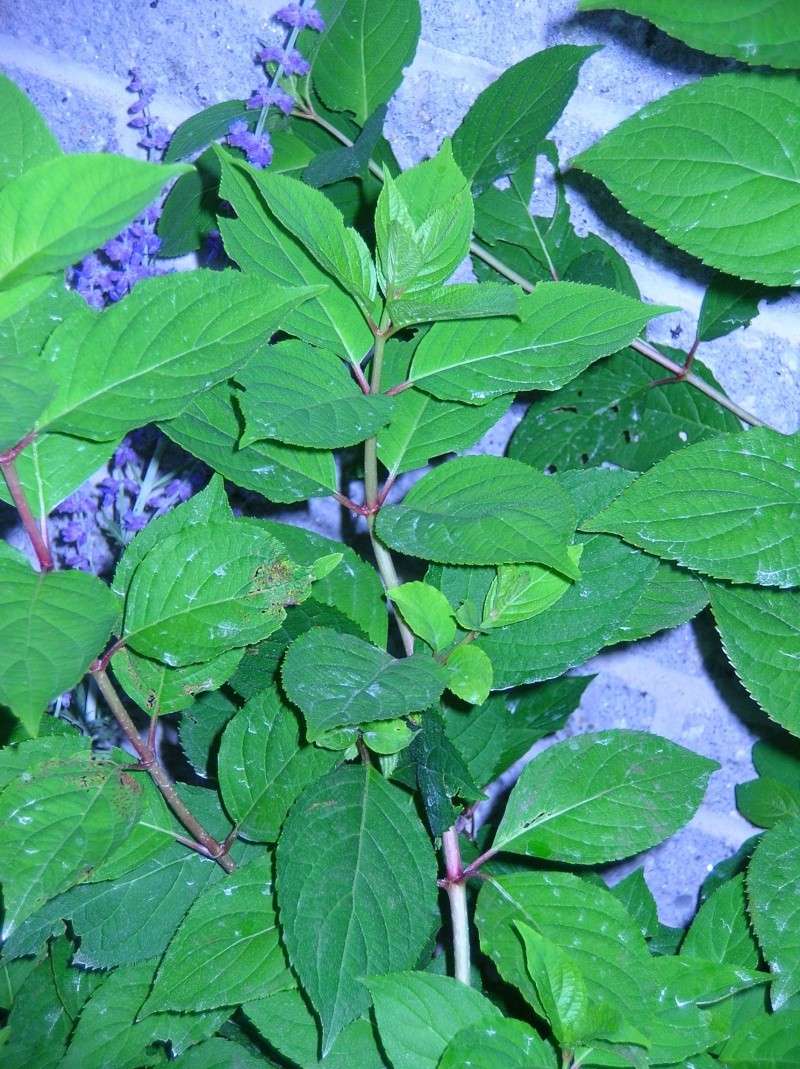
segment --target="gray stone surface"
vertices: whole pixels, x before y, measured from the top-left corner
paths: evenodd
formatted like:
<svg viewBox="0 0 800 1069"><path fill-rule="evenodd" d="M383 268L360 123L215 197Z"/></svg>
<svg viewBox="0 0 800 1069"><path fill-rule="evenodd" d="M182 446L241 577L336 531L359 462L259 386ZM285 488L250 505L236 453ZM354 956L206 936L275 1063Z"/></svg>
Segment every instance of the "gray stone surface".
<svg viewBox="0 0 800 1069"><path fill-rule="evenodd" d="M25 0L0 0L0 66L31 93L67 150L135 150L135 135L125 127L126 70L136 64L159 89L155 110L172 125L207 103L246 95L259 79L250 59L258 41L279 37L268 19L278 0ZM576 0L423 0L423 33L418 54L390 108L386 129L404 166L435 151L443 136L453 132L473 98L508 65L555 42L601 45L584 66L578 90L553 134L564 166L571 157L645 103L697 77L729 69L731 64L696 53L639 20L615 13L576 14ZM730 853L750 831L735 809L733 785L751 776L749 721L764 724L725 665L708 619L638 644L605 652L582 670L597 673L566 733L624 726L656 731L720 761L705 803L690 826L647 857L644 865L665 921L676 924L691 914L697 887L711 864ZM600 233L625 253L645 298L685 309L658 321L652 336L690 345L708 271L630 219L596 183L570 174L567 189L577 229ZM703 347L702 354L735 400L785 430L794 430L800 421L800 342L796 326L800 297L794 296L769 305L747 331ZM315 501L306 515L291 515L329 534L337 531L341 515L328 502ZM517 410L482 442L479 449L499 454L519 414ZM537 183L536 200L545 207L552 198L552 179L545 176Z"/></svg>

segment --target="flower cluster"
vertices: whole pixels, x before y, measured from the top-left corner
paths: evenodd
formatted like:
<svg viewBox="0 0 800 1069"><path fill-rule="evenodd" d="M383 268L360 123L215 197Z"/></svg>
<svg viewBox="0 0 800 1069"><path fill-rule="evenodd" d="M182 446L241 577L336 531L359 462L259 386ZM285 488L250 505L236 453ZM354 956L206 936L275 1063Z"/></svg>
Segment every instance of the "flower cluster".
<svg viewBox="0 0 800 1069"><path fill-rule="evenodd" d="M261 111L254 130L245 119L235 120L230 126L226 140L229 145L243 151L249 163L258 168L266 167L272 162L273 152L269 135L264 128L269 109L274 106L285 115L289 115L294 107L294 96L279 85L281 77L302 77L309 73L310 66L304 56L294 47L299 33L303 28L321 32L325 27L325 23L318 11L310 4L288 4L275 13L276 19L291 28L285 46L270 45L262 47L256 55L256 61L264 67L267 78L266 83L253 91L247 102L247 108Z"/></svg>
<svg viewBox="0 0 800 1069"><path fill-rule="evenodd" d="M205 480L207 473L205 467L197 462L189 461L155 429L145 428L128 436L117 449L101 477L86 483L57 507L49 521L49 531L52 550L60 566L101 574L110 570L120 550L151 520L191 497Z"/></svg>
<svg viewBox="0 0 800 1069"><path fill-rule="evenodd" d="M129 71L130 81L126 90L137 95L137 100L132 103L128 109L129 120L128 127L144 131L138 145L146 150L148 160L152 159L154 153L160 156L166 148L170 137L168 129L161 123L157 116L153 116L150 111L150 105L155 95L155 89L143 82L138 68L133 68Z"/></svg>

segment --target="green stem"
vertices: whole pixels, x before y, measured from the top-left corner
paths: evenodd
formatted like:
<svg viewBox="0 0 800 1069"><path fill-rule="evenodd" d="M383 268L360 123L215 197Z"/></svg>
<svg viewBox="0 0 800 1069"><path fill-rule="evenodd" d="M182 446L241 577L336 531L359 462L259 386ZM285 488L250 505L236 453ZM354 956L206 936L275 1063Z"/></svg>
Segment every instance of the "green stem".
<svg viewBox="0 0 800 1069"><path fill-rule="evenodd" d="M97 667L91 673L108 706L139 758L142 769L148 773L169 807L180 822L193 837L194 841L191 845L206 856L215 861L228 873L235 871L235 863L227 852L230 843L220 843L206 831L181 800L171 780L159 762L151 746L142 740L136 727L125 708L105 670Z"/></svg>
<svg viewBox="0 0 800 1069"><path fill-rule="evenodd" d="M635 339L630 346L642 355L672 372L677 381L684 381L701 392L751 426L764 427L771 426L737 404L694 373L686 372L685 368L665 356L643 339ZM514 270L474 240L470 244L470 253L485 263L498 273L528 293L533 291L535 284ZM314 122L346 146L351 148L354 142L312 109L295 111L298 117ZM369 172L381 181L384 175L376 162L370 159ZM553 277L557 278L552 262L547 254Z"/></svg>

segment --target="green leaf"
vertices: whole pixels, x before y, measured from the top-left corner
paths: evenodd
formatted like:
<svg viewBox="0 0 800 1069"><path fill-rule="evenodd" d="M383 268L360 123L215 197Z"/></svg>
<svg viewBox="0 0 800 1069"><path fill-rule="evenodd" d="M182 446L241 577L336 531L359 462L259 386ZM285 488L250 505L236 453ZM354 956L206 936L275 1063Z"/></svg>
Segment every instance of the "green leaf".
<svg viewBox="0 0 800 1069"><path fill-rule="evenodd" d="M590 1038L593 1033L595 1024L586 983L580 971L566 953L558 946L526 924L521 922L516 926L524 946L528 972L535 985L542 1010L553 1031L554 1036L562 1047L572 1048L581 1040Z"/></svg>
<svg viewBox="0 0 800 1069"><path fill-rule="evenodd" d="M120 765L110 761L95 760L87 752L46 761L33 767L7 786L0 796L0 817L6 829L0 847L0 871L5 909L3 932L4 939L49 899L90 876L93 868L101 863L126 836L137 819L141 790Z"/></svg>
<svg viewBox="0 0 800 1069"><path fill-rule="evenodd" d="M485 598L481 623L481 629L491 629L506 626L529 619L548 609L559 600L571 586L571 582L558 573L539 565L507 565L499 567ZM583 544L568 547L568 553L575 567L579 567L583 549Z"/></svg>
<svg viewBox="0 0 800 1069"><path fill-rule="evenodd" d="M752 750L752 760L756 770L760 776L772 778L796 790L800 790L800 745L784 736L778 743L769 743L763 740L756 742Z"/></svg>
<svg viewBox="0 0 800 1069"><path fill-rule="evenodd" d="M390 423L379 431L377 445L379 458L391 473L396 474L426 466L433 457L471 446L500 420L512 402L512 396L506 395L479 406L438 400L417 388L408 388L395 397L395 405ZM417 344L392 339L386 344L383 383L388 388L406 381L411 357Z"/></svg>
<svg viewBox="0 0 800 1069"><path fill-rule="evenodd" d="M16 993L7 1019L8 1029L7 1039L2 1048L4 1069L60 1069L67 1040L83 1004L100 981L97 975L70 967L69 962L73 949L72 942L62 937L52 942L42 960L33 963L33 967Z"/></svg>
<svg viewBox="0 0 800 1069"><path fill-rule="evenodd" d="M159 258L175 258L199 249L211 231L217 229L216 211L219 199L220 166L218 156L208 148L195 163L193 171L181 176L169 192L158 220L156 231L161 243L157 253Z"/></svg>
<svg viewBox="0 0 800 1069"><path fill-rule="evenodd" d="M448 1044L438 1065L438 1069L463 1069L467 1064L472 1069L497 1069L501 1066L505 1069L556 1069L556 1060L554 1051L529 1025L514 1019L506 1019L471 1026L461 1030Z"/></svg>
<svg viewBox="0 0 800 1069"><path fill-rule="evenodd" d="M762 828L771 828L785 818L800 817L800 791L765 776L757 779L737 784L735 789L737 809L750 823Z"/></svg>
<svg viewBox="0 0 800 1069"><path fill-rule="evenodd" d="M283 937L291 962L322 1021L324 1058L342 1029L368 1007L368 996L361 977L414 966L439 919L436 896L436 864L431 843L405 795L368 766L340 768L309 787L294 805L285 823L277 849L277 886Z"/></svg>
<svg viewBox="0 0 800 1069"><path fill-rule="evenodd" d="M251 700L228 722L221 740L218 762L220 789L227 810L242 837L259 842L276 842L286 814L294 801L308 785L330 770L336 759L334 754L309 745L301 745L299 727L295 713L282 702L277 690L269 689Z"/></svg>
<svg viewBox="0 0 800 1069"><path fill-rule="evenodd" d="M160 425L164 433L183 448L241 487L255 491L271 501L289 503L317 496L329 496L336 488L336 472L331 452L292 447L273 441L260 441L243 448L238 447L244 424L238 409L238 395L226 382L198 396L177 418Z"/></svg>
<svg viewBox="0 0 800 1069"><path fill-rule="evenodd" d="M32 376L31 360L0 356L0 388L3 394L4 405L0 415L0 452L9 449L22 439L32 429L41 413L47 406L56 390L56 385L44 369L37 369L37 374Z"/></svg>
<svg viewBox="0 0 800 1069"><path fill-rule="evenodd" d="M428 560L465 564L542 563L575 579L579 575L566 546L574 531L574 511L568 496L555 482L512 460L488 456L470 456L456 459L431 472L412 487L401 504L385 506L379 513L376 528L379 538L390 547Z"/></svg>
<svg viewBox="0 0 800 1069"><path fill-rule="evenodd" d="M505 393L531 389L555 390L574 378L596 360L628 345L651 319L671 310L665 306L647 305L602 287L566 282L539 283L534 292L519 299L516 318L504 317L434 325L420 342L411 367L411 381L438 398L479 404Z"/></svg>
<svg viewBox="0 0 800 1069"><path fill-rule="evenodd" d="M371 994L381 1040L394 1069L436 1069L447 1046L463 1029L482 1024L492 1027L501 1022L502 1017L497 1007L477 991L447 976L440 976L425 972L396 972L381 976L373 975L366 982Z"/></svg>
<svg viewBox="0 0 800 1069"><path fill-rule="evenodd" d="M800 673L797 668L800 657L800 590L775 590L708 582L708 588L715 620L726 654L743 685L770 717L796 735L800 735Z"/></svg>
<svg viewBox="0 0 800 1069"><path fill-rule="evenodd" d="M240 648L260 641L277 628L285 617L285 604L303 601L309 592L308 570L289 561L280 545L253 521L222 520L196 530L192 528L166 537L148 551L134 573L126 597L123 636L126 643L145 656L161 660L171 666L189 664L218 656L232 648Z"/></svg>
<svg viewBox="0 0 800 1069"><path fill-rule="evenodd" d="M491 661L483 651L474 645L460 645L448 657L445 663L448 673L447 689L461 699L471 704L479 705L486 701L493 684L493 671Z"/></svg>
<svg viewBox="0 0 800 1069"><path fill-rule="evenodd" d="M245 100L228 100L210 106L193 115L178 126L172 134L169 145L164 155L164 161L168 163L184 159L205 148L213 141L226 135L232 122L238 119L247 120L253 118L253 112L247 109Z"/></svg>
<svg viewBox="0 0 800 1069"><path fill-rule="evenodd" d="M237 711L238 705L220 690L199 697L183 713L180 719L178 730L181 749L192 768L204 779L216 778L217 768L217 754L221 737L225 727Z"/></svg>
<svg viewBox="0 0 800 1069"><path fill-rule="evenodd" d="M309 31L301 40L302 53L312 58L311 82L326 104L334 110L352 112L359 123L363 123L377 106L388 101L401 82L403 68L409 65L415 53L420 30L419 0L397 0L389 6L357 0L321 0L318 7L327 28L321 38ZM302 44L305 39L310 48Z"/></svg>
<svg viewBox="0 0 800 1069"><path fill-rule="evenodd" d="M317 153L303 172L302 178L308 184L318 189L352 177L367 178L369 169L370 159L383 134L383 128L387 109L385 105L380 105L366 120L362 129L351 146L339 145L338 147Z"/></svg>
<svg viewBox="0 0 800 1069"><path fill-rule="evenodd" d="M259 179L259 189L271 212L282 226L295 236L326 272L338 280L355 298L366 312L371 311L377 292L375 270L368 248L357 231L346 226L339 211L326 195L296 179L281 175L262 172Z"/></svg>
<svg viewBox="0 0 800 1069"><path fill-rule="evenodd" d="M422 724L409 749L408 754L431 832L437 838L456 823L458 811L450 802L457 797L466 803L481 801L484 797L459 753L453 746L447 736L443 719L436 710L428 710L422 719Z"/></svg>
<svg viewBox="0 0 800 1069"><path fill-rule="evenodd" d="M547 49L525 59L509 68L479 95L453 136L453 151L457 163L472 184L476 194L482 192L498 177L512 173L533 153L559 118L576 86L581 65L596 48L562 45Z"/></svg>
<svg viewBox="0 0 800 1069"><path fill-rule="evenodd" d="M29 169L61 154L59 146L36 107L14 82L4 76L0 76L0 188Z"/></svg>
<svg viewBox="0 0 800 1069"><path fill-rule="evenodd" d="M748 869L747 884L750 918L764 956L773 974L770 997L773 1009L779 1011L800 989L800 929L798 925L800 910L800 819L795 818L781 823L763 835L757 845Z"/></svg>
<svg viewBox="0 0 800 1069"><path fill-rule="evenodd" d="M473 201L467 181L454 162L450 142L446 139L436 156L403 172L394 180L387 170L376 207L375 223L379 285L389 301L409 294L426 293L449 278L467 254L474 221Z"/></svg>
<svg viewBox="0 0 800 1069"><path fill-rule="evenodd" d="M595 864L626 857L660 843L688 822L702 801L710 774L720 766L667 740L647 733L619 729L584 735L555 744L533 759L525 768L512 792L494 840L493 848L576 864Z"/></svg>
<svg viewBox="0 0 800 1069"><path fill-rule="evenodd" d="M746 910L744 876L740 874L722 885L702 904L693 921L681 946L681 956L734 965L752 970L758 967L759 952L749 926Z"/></svg>
<svg viewBox="0 0 800 1069"><path fill-rule="evenodd" d="M40 419L40 429L51 429L96 440L116 438L146 421L176 417L197 395L239 370L265 343L296 305L314 295L314 290L272 289L267 297L259 280L233 272L196 272L165 275L142 282L131 295L99 316L88 311L71 317L50 337L44 357L61 388Z"/></svg>
<svg viewBox="0 0 800 1069"><path fill-rule="evenodd" d="M219 196L231 203L237 215L236 219L219 218L219 224L226 252L242 269L274 284L292 286L327 285L327 289L314 300L296 310L285 322L283 329L311 343L334 351L354 361L360 361L372 345L374 338L358 306L341 285L322 269L300 243L276 221L266 205L266 190L262 184L263 173L240 163L234 163L229 156L221 154L222 176Z"/></svg>
<svg viewBox="0 0 800 1069"><path fill-rule="evenodd" d="M797 483L800 476L800 438L787 436L764 427L733 435L725 435L688 447L666 458L632 484L604 510L581 525L584 530L610 531L654 554L718 578L767 586L787 587L800 583L800 538L792 523L797 503Z"/></svg>
<svg viewBox="0 0 800 1069"><path fill-rule="evenodd" d="M704 296L699 315L697 330L697 338L704 343L725 336L738 329L748 326L758 314L760 300L776 299L782 291L772 291L760 285L744 281L722 274L715 274Z"/></svg>
<svg viewBox="0 0 800 1069"><path fill-rule="evenodd" d="M400 611L403 618L412 631L426 642L436 652L440 652L453 643L456 635L456 627L451 607L444 595L436 588L422 582L415 581L402 584L387 591L387 596Z"/></svg>
<svg viewBox="0 0 800 1069"><path fill-rule="evenodd" d="M653 938L659 934L659 922L656 902L647 884L644 874L644 868L640 867L629 874L609 889L612 894L622 903L628 913L638 924L645 938Z"/></svg>
<svg viewBox="0 0 800 1069"><path fill-rule="evenodd" d="M162 1064L162 1055L150 1049L155 1037L153 1029L155 1019L137 1022L137 1015L151 983L155 962L150 961L116 970L109 974L97 988L83 1009L72 1037L66 1057L60 1064L60 1069L102 1069L112 1063L116 1069L137 1069Z"/></svg>
<svg viewBox="0 0 800 1069"><path fill-rule="evenodd" d="M154 165L115 155L102 153L59 156L38 164L7 184L0 194L0 282L4 289L40 275L50 274L73 263L112 237L156 196L165 183L187 171L187 165Z"/></svg>
<svg viewBox="0 0 800 1069"><path fill-rule="evenodd" d="M241 1044L219 1037L213 1037L198 1045L191 1048L173 1063L177 1069L265 1069L274 1063L266 1061L262 1055L248 1049Z"/></svg>
<svg viewBox="0 0 800 1069"><path fill-rule="evenodd" d="M790 68L800 67L800 22L796 5L790 0L748 0L733 7L721 0L706 0L701 10L690 0L612 0L581 0L581 10L597 10L614 7L648 19L665 32L687 43L693 48L719 56L730 57L754 66L767 65Z"/></svg>
<svg viewBox="0 0 800 1069"><path fill-rule="evenodd" d="M288 1059L307 1069L354 1069L387 1069L387 1063L381 1054L375 1030L370 1020L361 1018L353 1022L342 1031L323 1061L318 1062L319 1038L319 1025L304 998L297 989L276 993L268 998L245 1004L242 1008L243 1012L270 1045Z"/></svg>
<svg viewBox="0 0 800 1069"><path fill-rule="evenodd" d="M206 661L173 667L137 653L127 646L113 655L111 664L114 674L126 693L149 716L156 717L188 709L199 694L216 690L229 680L236 671L245 652L242 648L228 650Z"/></svg>
<svg viewBox="0 0 800 1069"><path fill-rule="evenodd" d="M800 1010L794 1009L766 1017L762 1016L747 1023L729 1039L720 1052L724 1064L732 1069L794 1069L800 1058Z"/></svg>
<svg viewBox="0 0 800 1069"><path fill-rule="evenodd" d="M390 300L387 307L393 327L397 328L419 323L457 319L482 318L492 316L513 316L517 312L519 296L515 289L507 285L485 282L477 284L468 283L447 285Z"/></svg>
<svg viewBox="0 0 800 1069"><path fill-rule="evenodd" d="M660 561L654 573L645 581L641 596L631 613L607 641L609 645L619 642L634 642L663 630L677 627L697 616L708 605L708 593L705 585L697 576L668 562Z"/></svg>
<svg viewBox="0 0 800 1069"><path fill-rule="evenodd" d="M790 160L800 152L800 131L792 124L800 102L800 88L794 75L741 73L717 75L678 89L640 110L572 162L603 181L626 210L683 250L723 272L768 285L795 284L798 280L798 243L795 236L800 218L800 184ZM782 130L781 141L775 139L774 130Z"/></svg>
<svg viewBox="0 0 800 1069"><path fill-rule="evenodd" d="M261 521L260 526L285 546L291 558L300 564L310 566L323 555L335 551L342 554L342 560L338 567L323 579L314 581L309 600L336 609L352 620L375 645L386 647L387 617L385 608L383 587L377 572L347 545L303 528L273 521ZM289 617L297 611L294 607L288 610Z"/></svg>
<svg viewBox="0 0 800 1069"><path fill-rule="evenodd" d="M653 363L631 350L624 350L595 365L552 396L536 399L513 434L508 455L537 468L555 470L578 469L607 462L634 471L643 471L676 450L724 431L737 432L741 426L733 415L685 381L654 389ZM719 387L710 372L696 359L692 368L714 387ZM686 357L674 349L666 353L680 362Z"/></svg>
<svg viewBox="0 0 800 1069"><path fill-rule="evenodd" d="M114 441L95 442L74 438L68 435L46 433L36 437L16 458L16 467L22 488L36 518L49 513L103 466L113 454L118 443ZM12 503L5 481L0 481L0 499Z"/></svg>
<svg viewBox="0 0 800 1069"><path fill-rule="evenodd" d="M80 571L37 573L25 564L0 558L0 704L7 705L22 722L31 735L37 735L41 715L49 702L78 682L92 660L101 653L117 614L117 602L106 585L94 576Z"/></svg>
<svg viewBox="0 0 800 1069"><path fill-rule="evenodd" d="M314 741L331 728L394 718L423 710L436 702L446 683L445 673L428 654L420 654L398 659L352 635L343 635L329 628L314 628L294 641L287 652L282 669L283 687L290 700L301 709L305 718L308 741Z"/></svg>
<svg viewBox="0 0 800 1069"><path fill-rule="evenodd" d="M279 939L276 916L271 894L271 859L265 856L240 868L204 892L190 909L169 946L159 966L151 992L142 1010L142 1017L159 1010L194 1011L232 1005L294 986Z"/></svg>
<svg viewBox="0 0 800 1069"><path fill-rule="evenodd" d="M240 397L240 406L245 419L245 431L240 442L244 448L259 439L270 438L292 445L328 449L353 445L375 435L391 418L394 401L384 395L365 395L336 355L310 346L298 340L288 340L272 346L252 360L235 378L246 390Z"/></svg>

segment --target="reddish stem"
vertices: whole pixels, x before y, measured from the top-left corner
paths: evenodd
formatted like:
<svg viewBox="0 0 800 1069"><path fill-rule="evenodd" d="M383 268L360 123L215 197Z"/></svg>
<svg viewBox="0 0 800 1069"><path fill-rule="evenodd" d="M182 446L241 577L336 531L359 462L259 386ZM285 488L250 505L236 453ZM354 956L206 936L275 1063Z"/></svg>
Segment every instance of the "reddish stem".
<svg viewBox="0 0 800 1069"><path fill-rule="evenodd" d="M0 455L0 468L24 528L32 544L42 572L51 572L54 567L52 556L44 536L30 508L16 469L15 458L28 441L24 440L7 453Z"/></svg>
<svg viewBox="0 0 800 1069"><path fill-rule="evenodd" d="M407 380L396 385L390 388L386 391L386 396L395 396L399 394L412 386L414 382Z"/></svg>
<svg viewBox="0 0 800 1069"><path fill-rule="evenodd" d="M364 394L370 394L370 385L360 365L355 362L351 362L351 368L353 375Z"/></svg>

